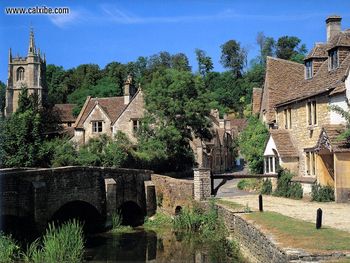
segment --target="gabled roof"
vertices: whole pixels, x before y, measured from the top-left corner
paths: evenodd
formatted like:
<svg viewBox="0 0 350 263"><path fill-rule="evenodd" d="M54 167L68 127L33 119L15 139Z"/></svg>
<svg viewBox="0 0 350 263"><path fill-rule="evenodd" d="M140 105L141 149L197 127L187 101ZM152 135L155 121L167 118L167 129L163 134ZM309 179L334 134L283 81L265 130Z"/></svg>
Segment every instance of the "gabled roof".
<svg viewBox="0 0 350 263"><path fill-rule="evenodd" d="M281 157L298 157L298 153L292 142L290 135L288 130L278 129L274 130L273 128L271 131L270 129L270 135L274 141L277 148L276 150Z"/></svg>
<svg viewBox="0 0 350 263"><path fill-rule="evenodd" d="M266 68L266 73L263 96L262 100L261 109L261 114L264 110L267 122L270 123L275 120L275 115L274 106L279 103L297 86L303 81L304 77L304 65L294 62L277 58L267 57Z"/></svg>
<svg viewBox="0 0 350 263"><path fill-rule="evenodd" d="M329 44L327 50L330 50L334 48L335 47L341 46L346 47L350 47L350 29L346 29L348 30L342 31L337 34L331 39L330 38Z"/></svg>
<svg viewBox="0 0 350 263"><path fill-rule="evenodd" d="M327 48L328 50L327 44L323 43L316 43L312 50L310 52L305 58L304 60L307 60L311 58L328 58Z"/></svg>
<svg viewBox="0 0 350 263"><path fill-rule="evenodd" d="M334 125L328 124L330 125L323 125L322 130L317 143L314 150L318 151L322 149L323 148L325 148L332 152L350 152L350 145L348 141L344 139L339 138L340 134L342 134L346 129L347 128L343 125Z"/></svg>
<svg viewBox="0 0 350 263"><path fill-rule="evenodd" d="M55 104L54 109L59 115L61 121L64 122L75 122L76 118L73 114L73 110L76 105L77 104Z"/></svg>
<svg viewBox="0 0 350 263"><path fill-rule="evenodd" d="M115 121L120 115L126 107L127 105L124 104L124 97L120 96L120 97L97 98L94 98L88 97L80 113L76 122L76 128L83 128L83 124L89 115L96 105L98 104L106 114L113 124Z"/></svg>
<svg viewBox="0 0 350 263"><path fill-rule="evenodd" d="M284 105L313 96L327 92L332 92L331 95L345 91L345 80L348 69L350 65L350 53L343 61L337 69L333 70L328 70L328 60L324 61L318 71L313 78L305 80L299 83L295 83L288 94L285 94L284 99L277 103L276 107Z"/></svg>

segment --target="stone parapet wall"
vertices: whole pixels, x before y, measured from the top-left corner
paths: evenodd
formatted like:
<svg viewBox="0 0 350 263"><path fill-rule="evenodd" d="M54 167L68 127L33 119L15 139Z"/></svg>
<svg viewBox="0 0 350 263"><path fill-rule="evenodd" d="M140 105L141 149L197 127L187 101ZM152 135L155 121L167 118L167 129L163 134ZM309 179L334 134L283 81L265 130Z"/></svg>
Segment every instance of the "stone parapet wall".
<svg viewBox="0 0 350 263"><path fill-rule="evenodd" d="M155 189L157 198L157 203L161 206L160 208L169 213L174 215L176 207L184 207L192 205L193 197L193 180L188 180L172 178L164 175L152 174L151 178L154 185L155 185Z"/></svg>

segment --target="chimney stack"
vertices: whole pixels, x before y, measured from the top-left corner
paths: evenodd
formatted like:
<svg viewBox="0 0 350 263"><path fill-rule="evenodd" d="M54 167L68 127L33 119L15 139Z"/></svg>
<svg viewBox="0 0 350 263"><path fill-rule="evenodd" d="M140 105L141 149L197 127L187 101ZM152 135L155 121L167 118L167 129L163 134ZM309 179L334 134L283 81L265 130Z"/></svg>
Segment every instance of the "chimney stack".
<svg viewBox="0 0 350 263"><path fill-rule="evenodd" d="M329 42L331 38L340 32L341 32L341 22L342 18L340 16L334 15L330 15L326 20L327 38L327 42Z"/></svg>

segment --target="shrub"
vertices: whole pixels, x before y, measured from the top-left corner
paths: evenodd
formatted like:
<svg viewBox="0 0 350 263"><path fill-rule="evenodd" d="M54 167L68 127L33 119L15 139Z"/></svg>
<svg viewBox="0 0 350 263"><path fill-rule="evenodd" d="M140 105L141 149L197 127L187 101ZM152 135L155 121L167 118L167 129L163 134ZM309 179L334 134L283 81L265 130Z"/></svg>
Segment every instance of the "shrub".
<svg viewBox="0 0 350 263"><path fill-rule="evenodd" d="M1 263L5 263L14 262L18 255L19 250L19 246L17 244L12 238L11 236L7 236L1 233L0 234L0 261Z"/></svg>
<svg viewBox="0 0 350 263"><path fill-rule="evenodd" d="M291 183L289 190L289 197L295 199L302 199L303 195L303 190L301 184L298 182L293 182L295 183Z"/></svg>
<svg viewBox="0 0 350 263"><path fill-rule="evenodd" d="M247 190L256 191L260 192L261 190L262 184L261 180L253 178L249 178L247 179L243 179L239 181L237 185L238 189L243 190Z"/></svg>
<svg viewBox="0 0 350 263"><path fill-rule="evenodd" d="M335 201L334 190L331 186L322 186L319 184L315 184L312 186L311 199L313 201L322 202L326 202Z"/></svg>
<svg viewBox="0 0 350 263"><path fill-rule="evenodd" d="M277 186L275 191L273 194L276 196L291 198L296 199L301 199L303 196L303 192L302 187L300 183L296 183L291 181L293 175L290 171L286 170L281 170L278 175Z"/></svg>
<svg viewBox="0 0 350 263"><path fill-rule="evenodd" d="M153 229L168 228L171 226L172 222L172 220L170 216L166 214L158 212L151 218L147 218L144 223L144 228L147 229L151 230Z"/></svg>
<svg viewBox="0 0 350 263"><path fill-rule="evenodd" d="M267 180L263 180L263 182L260 193L263 194L270 195L272 192L272 183L270 179L265 179Z"/></svg>

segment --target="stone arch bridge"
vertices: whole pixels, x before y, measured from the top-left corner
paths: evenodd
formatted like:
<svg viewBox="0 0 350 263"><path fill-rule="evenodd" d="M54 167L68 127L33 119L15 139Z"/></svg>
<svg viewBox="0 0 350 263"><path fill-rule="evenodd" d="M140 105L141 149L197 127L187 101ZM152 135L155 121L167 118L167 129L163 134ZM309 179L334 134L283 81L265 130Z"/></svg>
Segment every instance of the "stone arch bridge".
<svg viewBox="0 0 350 263"><path fill-rule="evenodd" d="M39 232L45 228L48 222L77 216L91 221L90 225L103 225L111 219L111 215L120 209L125 220L129 220L129 224L138 225L144 217L154 215L156 208L155 186L151 181L151 171L145 170L93 167L77 167L66 167L42 169L0 169L0 230L1 228L1 220L4 228L5 222L19 225L24 222L32 222Z"/></svg>

